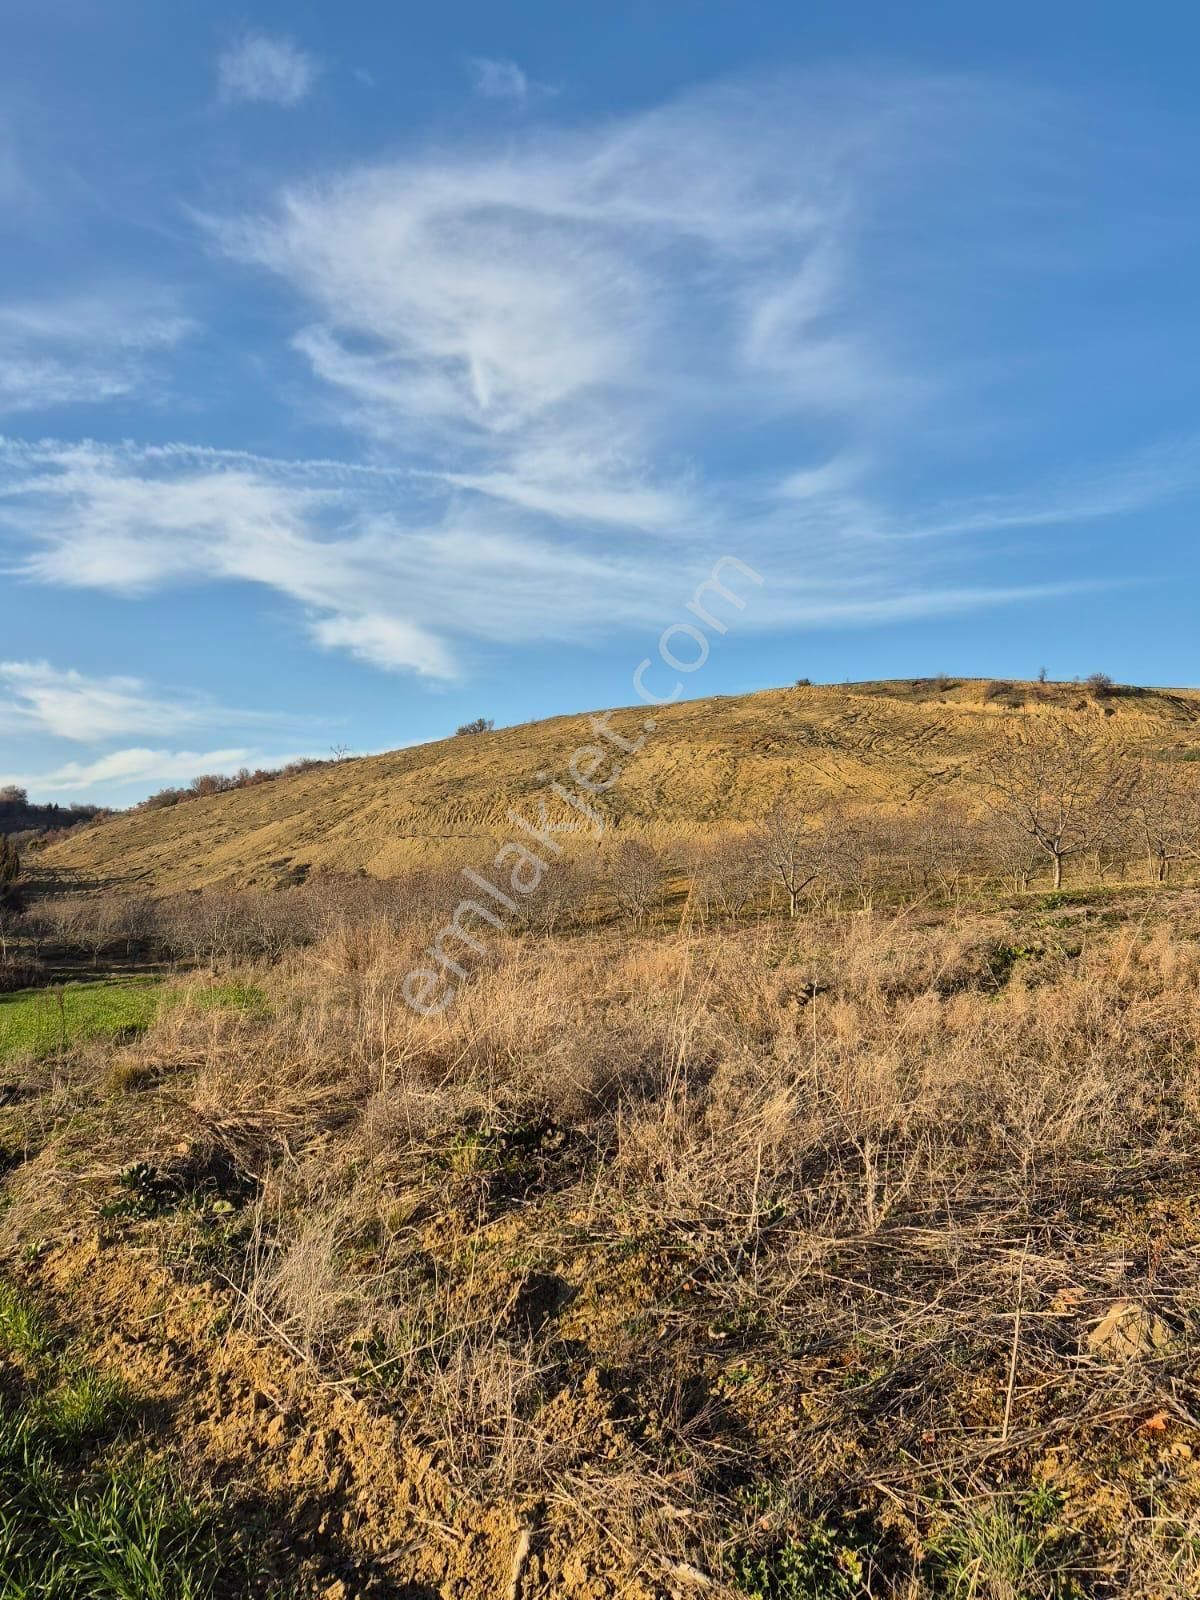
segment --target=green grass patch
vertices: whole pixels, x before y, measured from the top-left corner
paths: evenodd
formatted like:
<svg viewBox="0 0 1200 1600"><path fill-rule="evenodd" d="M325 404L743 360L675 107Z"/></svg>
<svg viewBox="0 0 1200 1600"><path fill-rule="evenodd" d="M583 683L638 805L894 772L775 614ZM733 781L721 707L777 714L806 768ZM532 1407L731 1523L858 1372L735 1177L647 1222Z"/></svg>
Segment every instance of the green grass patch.
<svg viewBox="0 0 1200 1600"><path fill-rule="evenodd" d="M73 983L0 995L0 1063L25 1058L41 1058L78 1043L97 1038L119 1039L131 1037L149 1026L160 1008L187 1003L203 1011L231 1009L265 1014L270 1009L265 992L258 985L242 980L232 980L201 988L171 988L157 978L127 979Z"/></svg>
<svg viewBox="0 0 1200 1600"><path fill-rule="evenodd" d="M1060 1496L1044 1485L1036 1485L1023 1495L998 1497L982 1504L957 1506L944 1528L929 1541L928 1555L937 1591L945 1590L952 1596L987 1595L1036 1596L1051 1600L1081 1600L1084 1592L1068 1569L1077 1565L1073 1536L1058 1520L1062 1509Z"/></svg>
<svg viewBox="0 0 1200 1600"><path fill-rule="evenodd" d="M5 1281L0 1278L0 1354L16 1357L27 1363L34 1362L44 1356L50 1348L49 1336L42 1320L32 1306Z"/></svg>
<svg viewBox="0 0 1200 1600"><path fill-rule="evenodd" d="M242 980L230 980L206 987L180 991L171 997L172 1001L187 999L190 1004L203 1011L229 1010L241 1010L265 1014L270 1008L265 991L257 984Z"/></svg>
<svg viewBox="0 0 1200 1600"><path fill-rule="evenodd" d="M0 1600L201 1600L247 1592L246 1573L231 1571L221 1551L219 1508L200 1503L183 1493L165 1471L144 1461L129 1435L133 1412L123 1386L81 1363L68 1345L53 1338L34 1309L9 1285L0 1281L0 1358L19 1362L19 1370L9 1367L0 1386Z"/></svg>
<svg viewBox="0 0 1200 1600"><path fill-rule="evenodd" d="M162 993L162 984L154 979L76 983L0 996L0 1062L29 1057L40 1058L88 1039L128 1037L145 1029L153 1019Z"/></svg>

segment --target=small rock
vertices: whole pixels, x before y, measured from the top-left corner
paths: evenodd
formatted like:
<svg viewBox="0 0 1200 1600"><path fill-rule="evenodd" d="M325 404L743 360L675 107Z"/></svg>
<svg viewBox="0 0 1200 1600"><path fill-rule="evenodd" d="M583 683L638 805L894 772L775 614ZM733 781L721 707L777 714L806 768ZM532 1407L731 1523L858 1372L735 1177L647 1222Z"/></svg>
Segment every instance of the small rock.
<svg viewBox="0 0 1200 1600"><path fill-rule="evenodd" d="M1126 1360L1163 1351L1172 1341L1171 1329L1160 1317L1133 1302L1118 1302L1112 1306L1087 1338L1087 1348L1093 1354L1116 1360Z"/></svg>

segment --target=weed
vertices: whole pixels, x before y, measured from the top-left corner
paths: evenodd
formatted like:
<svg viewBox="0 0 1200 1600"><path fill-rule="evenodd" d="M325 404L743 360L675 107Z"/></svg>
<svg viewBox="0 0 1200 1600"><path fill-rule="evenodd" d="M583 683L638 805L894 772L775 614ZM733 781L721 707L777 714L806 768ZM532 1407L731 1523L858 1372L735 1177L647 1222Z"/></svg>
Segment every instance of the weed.
<svg viewBox="0 0 1200 1600"><path fill-rule="evenodd" d="M787 1537L766 1550L741 1549L731 1552L727 1562L728 1577L736 1589L753 1600L855 1600L861 1593L865 1567L862 1553L822 1522L814 1522L801 1537Z"/></svg>
<svg viewBox="0 0 1200 1600"><path fill-rule="evenodd" d="M123 1194L101 1207L101 1214L105 1218L149 1219L157 1215L166 1207L173 1195L172 1185L149 1162L138 1161L119 1173L117 1183Z"/></svg>
<svg viewBox="0 0 1200 1600"><path fill-rule="evenodd" d="M932 1574L954 1600L981 1600L985 1597L1010 1596L1017 1600L1074 1600L1082 1591L1066 1569L1070 1548L1069 1536L1053 1521L1062 1504L1052 1490L1036 1487L1023 1496L1007 1500L997 1497L980 1505L959 1503L942 1531L929 1542L929 1562Z"/></svg>
<svg viewBox="0 0 1200 1600"><path fill-rule="evenodd" d="M162 1471L140 1463L125 1450L111 1461L108 1449L118 1441L130 1409L122 1386L78 1363L69 1349L51 1341L37 1313L8 1283L0 1284L0 1336L6 1349L39 1357L39 1375L14 1396L0 1395L0 1598L9 1600L209 1600L223 1574L237 1584L218 1542L216 1508L199 1505L183 1495Z"/></svg>

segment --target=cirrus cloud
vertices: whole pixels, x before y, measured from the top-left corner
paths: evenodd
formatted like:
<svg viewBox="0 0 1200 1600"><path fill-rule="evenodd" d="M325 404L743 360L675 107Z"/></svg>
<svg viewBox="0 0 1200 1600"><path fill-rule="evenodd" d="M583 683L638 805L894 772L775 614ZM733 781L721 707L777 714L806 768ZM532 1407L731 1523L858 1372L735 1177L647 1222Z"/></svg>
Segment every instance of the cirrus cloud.
<svg viewBox="0 0 1200 1600"><path fill-rule="evenodd" d="M37 794L86 790L105 798L110 790L141 789L156 783L185 782L203 773L235 771L243 766L279 767L298 758L292 755L270 757L252 749L235 747L200 751L177 750L166 748L131 747L110 752L90 762L69 762L49 771L14 774L0 772L0 784L14 784Z"/></svg>
<svg viewBox="0 0 1200 1600"><path fill-rule="evenodd" d="M200 219L207 238L226 260L260 274L290 319L289 377L319 423L341 427L356 461L286 461L193 446L0 441L0 531L12 553L8 569L28 581L138 595L214 581L258 586L288 598L313 642L380 668L448 679L497 646L596 641L657 624L724 553L743 557L767 578L751 627L813 627L937 615L1065 592L1046 565L1040 583L988 582L969 569L975 547L1020 529L1095 519L1169 493L1168 472L1089 474L1049 490L921 503L907 459L954 397L897 333L907 307L883 289L929 271L929 243L909 203L956 170L977 184L978 162L954 163L1020 127L1025 101L997 108L981 85L896 73L853 78L814 75L701 90L649 111L570 127L526 126L509 141L429 146L285 185L259 207Z"/></svg>
<svg viewBox="0 0 1200 1600"><path fill-rule="evenodd" d="M163 695L135 676L90 676L71 668L60 668L43 661L0 661L0 731L18 734L36 733L87 744L97 744L115 737L128 737L131 733L176 734L183 728L265 721L264 714L232 709L191 691Z"/></svg>
<svg viewBox="0 0 1200 1600"><path fill-rule="evenodd" d="M651 539L613 541L607 523L594 541L564 539L556 518L497 506L485 492L425 500L425 479L406 469L349 469L338 463L278 461L179 445L151 448L0 441L0 530L28 546L14 571L29 581L136 596L188 583L223 581L259 585L295 601L315 644L351 654L373 666L445 679L462 672L464 654L487 646L595 642L616 634L658 626L722 554L747 555L767 580L745 627L867 625L1055 596L1083 586L1079 581L990 586L946 580L941 551L949 535L1093 520L1183 488L1189 475L1115 466L1110 479L1057 487L1043 499L939 504L925 539L921 520L898 522L865 498L852 473L816 472L763 494L735 538L718 507L684 537L671 530Z"/></svg>
<svg viewBox="0 0 1200 1600"><path fill-rule="evenodd" d="M295 107L305 99L315 82L319 69L315 58L301 49L291 39L249 31L220 55L217 65L219 95L223 101L269 103L285 108Z"/></svg>
<svg viewBox="0 0 1200 1600"><path fill-rule="evenodd" d="M145 388L152 378L152 357L174 348L195 329L192 320L151 292L134 293L126 289L118 294L36 301L16 301L0 306L0 415L47 410L69 405L105 403Z"/></svg>

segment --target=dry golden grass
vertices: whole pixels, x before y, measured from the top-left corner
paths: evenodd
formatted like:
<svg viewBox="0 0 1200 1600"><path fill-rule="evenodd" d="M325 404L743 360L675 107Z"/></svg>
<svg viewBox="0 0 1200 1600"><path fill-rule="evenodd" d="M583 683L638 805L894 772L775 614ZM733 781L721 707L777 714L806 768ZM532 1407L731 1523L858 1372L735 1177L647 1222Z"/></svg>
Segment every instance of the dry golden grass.
<svg viewBox="0 0 1200 1600"><path fill-rule="evenodd" d="M500 940L443 1017L418 1018L398 993L417 944L384 923L336 928L319 944L252 975L269 1003L251 1011L172 1006L139 1041L71 1062L2 1111L4 1147L25 1157L8 1176L7 1247L44 1253L91 1227L114 1256L133 1245L225 1296L233 1318L323 1380L365 1396L438 1462L460 1503L500 1506L530 1533L520 1596L739 1593L777 1600L816 1596L1186 1596L1200 1583L1200 1404L1197 1147L1200 1142L1200 897L1185 889L977 909L828 915L710 930ZM1113 1305L1130 1302L1162 1321L1168 1339L1127 1360L1090 1348L1087 1337ZM538 1530L556 1517L575 1530L582 1576L538 1556Z"/></svg>
<svg viewBox="0 0 1200 1600"><path fill-rule="evenodd" d="M1020 717L1086 717L1099 736L1157 750L1195 748L1200 691L1122 691L1100 702L1078 685L1015 685L1000 699L978 680L803 687L680 703L654 709L657 727L603 800L608 823L664 843L760 820L780 794L799 792L812 801L833 793L864 806L902 808L935 797L966 796L980 759ZM198 800L167 810L129 813L72 835L49 850L45 862L63 875L165 892L216 884L274 884L304 869L361 870L386 878L420 863L485 859L513 832L505 813L513 804L532 815L544 772L561 775L575 750L596 738L587 715L555 718L478 737L460 737L322 768L286 780ZM645 707L613 713L613 728L633 738L642 728Z"/></svg>

